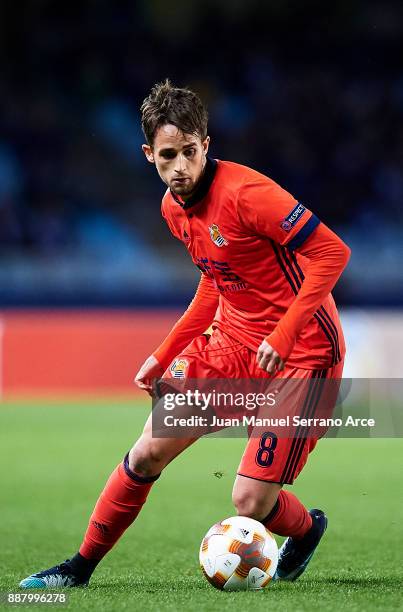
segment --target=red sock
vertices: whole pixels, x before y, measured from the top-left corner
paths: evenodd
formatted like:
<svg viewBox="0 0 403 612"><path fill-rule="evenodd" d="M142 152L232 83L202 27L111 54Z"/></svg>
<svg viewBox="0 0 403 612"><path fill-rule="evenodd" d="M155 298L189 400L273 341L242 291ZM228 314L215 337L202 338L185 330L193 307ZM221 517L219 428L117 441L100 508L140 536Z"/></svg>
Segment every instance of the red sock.
<svg viewBox="0 0 403 612"><path fill-rule="evenodd" d="M278 535L285 536L290 536L299 539L303 537L312 526L312 518L307 510L294 494L289 491L281 490L279 494L277 502L270 513L262 522L269 530Z"/></svg>
<svg viewBox="0 0 403 612"><path fill-rule="evenodd" d="M138 515L154 482L158 477L143 478L131 472L128 466L128 455L123 462L118 465L109 478L97 502L90 519L89 524L79 551L81 555L87 559L102 559L113 546L124 532L132 523Z"/></svg>

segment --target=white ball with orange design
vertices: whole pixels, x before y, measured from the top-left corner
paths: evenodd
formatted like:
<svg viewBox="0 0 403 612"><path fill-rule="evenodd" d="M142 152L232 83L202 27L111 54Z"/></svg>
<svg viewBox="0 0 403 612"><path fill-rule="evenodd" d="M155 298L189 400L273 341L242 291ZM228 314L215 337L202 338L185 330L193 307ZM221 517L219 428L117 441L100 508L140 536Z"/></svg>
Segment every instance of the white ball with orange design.
<svg viewBox="0 0 403 612"><path fill-rule="evenodd" d="M224 520L212 526L202 541L199 556L202 571L209 582L216 588L227 591L244 590L260 590L269 584L275 573L278 561L278 547L272 534L261 523L251 518L236 516Z"/></svg>

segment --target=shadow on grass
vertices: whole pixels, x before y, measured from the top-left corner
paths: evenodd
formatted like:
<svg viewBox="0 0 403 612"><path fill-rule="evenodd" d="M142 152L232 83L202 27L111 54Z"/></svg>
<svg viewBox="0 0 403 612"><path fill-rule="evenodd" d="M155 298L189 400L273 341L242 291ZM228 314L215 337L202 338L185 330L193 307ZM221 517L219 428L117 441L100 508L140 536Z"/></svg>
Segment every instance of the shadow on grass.
<svg viewBox="0 0 403 612"><path fill-rule="evenodd" d="M324 585L324 584L331 585L366 587L364 588L373 587L390 587L396 589L400 589L402 585L402 580L392 576L388 577L370 576L358 576L356 577L329 577L317 578L311 581L304 581L304 585L315 587L314 586L319 584Z"/></svg>
<svg viewBox="0 0 403 612"><path fill-rule="evenodd" d="M132 592L153 594L162 592L169 593L191 591L196 592L211 591L211 587L207 582L195 576L186 578L160 579L149 580L151 578L138 576L134 578L130 577L91 583L89 587L89 591L109 592L126 592L129 587ZM403 582L396 577L360 576L362 577L319 577L313 580L302 580L294 582L273 582L270 591L276 590L281 591L288 590L292 591L301 590L314 590L325 587L354 587L358 589L385 588L396 590L400 590Z"/></svg>
<svg viewBox="0 0 403 612"><path fill-rule="evenodd" d="M192 591L197 592L211 589L211 587L207 582L198 578L188 579L181 579L177 578L170 580L161 578L152 580L148 577L136 577L135 579L131 578L105 581L101 583L95 582L89 585L88 590L123 592L127 592L128 587L134 592L143 593L159 593L163 590L165 592Z"/></svg>

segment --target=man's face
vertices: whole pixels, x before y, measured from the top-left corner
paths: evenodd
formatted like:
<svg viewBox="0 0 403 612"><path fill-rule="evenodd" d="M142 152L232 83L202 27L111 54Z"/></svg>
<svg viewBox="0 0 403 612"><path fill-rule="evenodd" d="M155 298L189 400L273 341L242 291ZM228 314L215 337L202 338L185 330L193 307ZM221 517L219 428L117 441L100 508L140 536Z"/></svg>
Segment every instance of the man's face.
<svg viewBox="0 0 403 612"><path fill-rule="evenodd" d="M199 136L183 133L175 125L167 124L160 127L155 134L153 146L143 145L142 148L148 161L155 164L159 175L162 180L170 189L183 198L189 197L193 192L204 170L209 143L209 136L202 142Z"/></svg>

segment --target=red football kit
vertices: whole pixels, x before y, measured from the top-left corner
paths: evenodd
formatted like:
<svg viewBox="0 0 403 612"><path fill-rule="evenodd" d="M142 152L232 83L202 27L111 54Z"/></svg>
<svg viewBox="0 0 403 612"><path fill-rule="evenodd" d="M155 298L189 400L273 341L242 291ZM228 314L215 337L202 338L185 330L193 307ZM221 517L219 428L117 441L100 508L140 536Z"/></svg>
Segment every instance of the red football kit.
<svg viewBox="0 0 403 612"><path fill-rule="evenodd" d="M285 370L274 375L283 378L341 378L345 348L343 335L336 307L330 292L345 266L349 256L349 248L310 211L270 178L239 164L208 158L203 176L195 193L185 202L168 189L162 201L162 213L173 235L183 242L202 275L194 300L154 355L167 370L163 377L182 378L261 378L270 376L256 364L256 352L264 338L286 362ZM262 480L291 483L302 468L316 440L278 439L271 466L261 465L255 460L260 438L251 437L249 441L238 473ZM210 338L202 333L213 323L213 333Z"/></svg>
<svg viewBox="0 0 403 612"><path fill-rule="evenodd" d="M192 303L154 355L166 369L163 379L257 379L264 385L266 379L273 378L280 387L283 382L275 379L307 379L307 390L299 394L290 390L291 401L286 406L290 413L309 418L323 401L321 393L323 378L341 379L345 346L336 307L330 293L348 260L349 248L307 209L273 181L259 173L238 164L208 159L203 176L194 194L185 202L168 190L163 199L162 212L172 233L185 244L194 262L201 271L201 280ZM159 475L145 477L132 472L127 457L112 474L94 509L80 552L83 558L92 560L92 568L110 549L140 512L152 485ZM294 437L284 437L272 426L269 431L259 430L250 436L237 474L266 482L292 483L301 470L317 441L302 426ZM312 526L311 515L291 491L281 490L273 508L263 522L273 533L302 539ZM271 377L256 364L256 351L264 338L277 351L286 363L284 370ZM212 324L212 335L202 334Z"/></svg>

